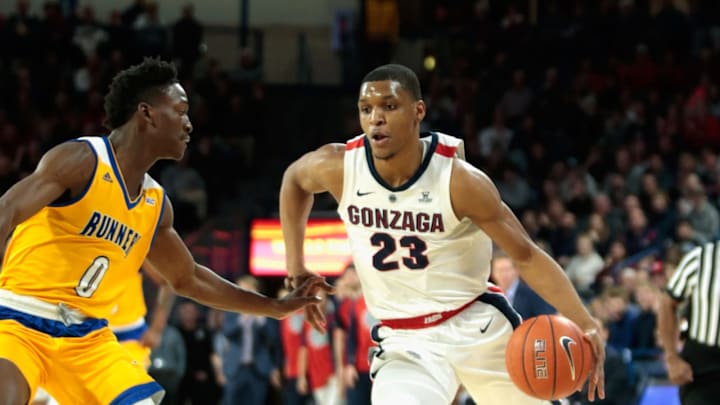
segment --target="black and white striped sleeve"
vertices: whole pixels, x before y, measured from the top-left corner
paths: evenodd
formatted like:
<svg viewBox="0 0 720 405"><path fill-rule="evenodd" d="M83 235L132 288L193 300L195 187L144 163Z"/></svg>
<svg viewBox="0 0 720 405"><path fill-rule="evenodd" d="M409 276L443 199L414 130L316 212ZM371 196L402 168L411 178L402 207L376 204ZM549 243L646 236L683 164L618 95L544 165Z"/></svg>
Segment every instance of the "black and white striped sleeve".
<svg viewBox="0 0 720 405"><path fill-rule="evenodd" d="M689 252L683 257L674 273L668 282L666 289L670 296L672 296L675 300L682 301L686 299L697 285L698 274L702 266L703 250L703 246L698 246Z"/></svg>

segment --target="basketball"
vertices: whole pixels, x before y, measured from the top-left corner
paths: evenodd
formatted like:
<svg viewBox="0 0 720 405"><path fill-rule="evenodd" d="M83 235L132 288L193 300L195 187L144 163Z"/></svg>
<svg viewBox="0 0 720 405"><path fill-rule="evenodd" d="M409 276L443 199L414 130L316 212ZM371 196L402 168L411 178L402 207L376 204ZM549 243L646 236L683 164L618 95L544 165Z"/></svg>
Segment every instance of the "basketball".
<svg viewBox="0 0 720 405"><path fill-rule="evenodd" d="M506 365L511 378L517 387L528 395L545 400L553 400L565 397L581 389L587 378L593 363L592 346L584 339L582 330L568 319L561 316L551 315L543 315L525 320L513 333L506 348Z"/></svg>

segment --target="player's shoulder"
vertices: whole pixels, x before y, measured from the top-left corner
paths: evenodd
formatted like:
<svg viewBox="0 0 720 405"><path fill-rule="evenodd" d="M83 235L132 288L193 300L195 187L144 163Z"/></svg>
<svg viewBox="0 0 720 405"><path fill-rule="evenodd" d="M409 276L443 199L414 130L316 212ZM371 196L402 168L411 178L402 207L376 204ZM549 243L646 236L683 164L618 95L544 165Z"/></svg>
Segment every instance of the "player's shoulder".
<svg viewBox="0 0 720 405"><path fill-rule="evenodd" d="M58 176L62 176L71 173L84 173L94 170L97 162L97 158L94 149L89 142L84 142L82 138L67 141L53 147L44 154L38 166L38 170L51 172Z"/></svg>
<svg viewBox="0 0 720 405"><path fill-rule="evenodd" d="M468 162L462 159L455 159L453 162L453 170L451 180L452 181L462 185L467 185L474 184L478 186L492 186L493 182L487 173Z"/></svg>
<svg viewBox="0 0 720 405"><path fill-rule="evenodd" d="M437 140L436 152L444 156L465 160L464 142L462 139L442 132L435 131L430 134L435 136Z"/></svg>
<svg viewBox="0 0 720 405"><path fill-rule="evenodd" d="M433 131L429 133L422 133L420 137L424 136L433 135L437 136L438 144L448 147L456 147L464 142L462 139L449 134L438 131Z"/></svg>
<svg viewBox="0 0 720 405"><path fill-rule="evenodd" d="M495 185L487 174L466 161L459 159L454 159L453 164L453 169L450 181L450 193L456 212L459 216L466 216L468 212L474 211L478 207L483 207L489 211L491 207L497 207L501 202L499 193Z"/></svg>
<svg viewBox="0 0 720 405"><path fill-rule="evenodd" d="M340 156L344 156L346 149L346 144L340 143L330 143L323 145L316 150L317 154L331 158Z"/></svg>
<svg viewBox="0 0 720 405"><path fill-rule="evenodd" d="M303 157L304 165L313 170L325 168L327 167L334 168L343 164L345 152L345 145L340 143L328 143L308 153Z"/></svg>
<svg viewBox="0 0 720 405"><path fill-rule="evenodd" d="M77 157L88 157L94 155L94 149L89 140L91 138L87 137L88 138L76 138L61 143L49 149L45 154L45 156L50 155L56 157L70 158Z"/></svg>

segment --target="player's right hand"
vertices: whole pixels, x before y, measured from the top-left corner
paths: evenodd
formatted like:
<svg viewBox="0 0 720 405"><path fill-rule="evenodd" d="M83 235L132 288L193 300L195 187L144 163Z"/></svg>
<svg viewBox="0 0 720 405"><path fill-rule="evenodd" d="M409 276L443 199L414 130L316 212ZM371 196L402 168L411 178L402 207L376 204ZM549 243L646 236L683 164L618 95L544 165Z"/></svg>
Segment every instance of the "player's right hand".
<svg viewBox="0 0 720 405"><path fill-rule="evenodd" d="M591 402L595 400L597 393L597 398L601 399L605 399L604 379L605 346L605 341L596 328L593 328L585 330L584 338L590 342L593 351L594 363L590 372L588 383L588 398Z"/></svg>
<svg viewBox="0 0 720 405"><path fill-rule="evenodd" d="M343 383L345 387L350 388L354 388L357 380L358 380L358 373L356 369L353 365L349 364L344 367L342 374Z"/></svg>
<svg viewBox="0 0 720 405"><path fill-rule="evenodd" d="M322 291L328 294L332 294L335 292L334 287L326 282L324 277L312 272L306 270L298 274L286 278L285 283L288 290L292 295L298 288L298 286L304 286L310 282L313 282L309 291L312 295L317 295ZM324 311L320 300L311 305L305 306L305 318L315 330L321 333L326 333L326 325Z"/></svg>
<svg viewBox="0 0 720 405"><path fill-rule="evenodd" d="M318 294L319 291L332 292L334 287L326 283L324 277L314 277L305 278L302 280L296 280L297 282L287 295L282 298L275 300L276 308L278 311L277 318L283 318L295 312L299 309L305 307L306 313L310 312L310 308L317 310L318 304L322 302L322 298Z"/></svg>
<svg viewBox="0 0 720 405"><path fill-rule="evenodd" d="M671 355L666 360L666 364L668 372L668 379L674 384L679 385L683 385L693 381L693 372L690 364L677 355Z"/></svg>

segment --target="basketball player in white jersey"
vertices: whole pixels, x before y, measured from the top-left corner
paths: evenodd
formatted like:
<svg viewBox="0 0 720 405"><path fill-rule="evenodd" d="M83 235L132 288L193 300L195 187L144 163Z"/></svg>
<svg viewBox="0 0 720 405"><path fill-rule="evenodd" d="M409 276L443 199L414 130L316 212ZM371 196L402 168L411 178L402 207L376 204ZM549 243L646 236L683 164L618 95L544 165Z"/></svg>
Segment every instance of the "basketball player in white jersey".
<svg viewBox="0 0 720 405"><path fill-rule="evenodd" d="M365 75L359 93L358 108L363 134L343 144L328 144L301 157L285 171L279 198L290 286L318 276L306 270L303 253L303 240L314 193L329 192L339 203L338 211L346 225L359 277L370 313L382 322L372 331L380 349L372 359L371 374L374 378L372 404L434 405L451 403L461 383L479 404L540 404L539 400L526 396L509 380L503 354L510 334L521 321L497 287L488 283L493 240L517 262L523 278L537 293L580 327L592 345L596 365L589 380L589 399L604 398L604 342L597 332L597 327L559 265L532 241L510 209L502 202L495 186L483 172L456 157L461 140L438 132L422 138L418 129L426 111L416 74L402 65L384 65ZM325 321L315 305L306 311L308 321L323 329Z"/></svg>

